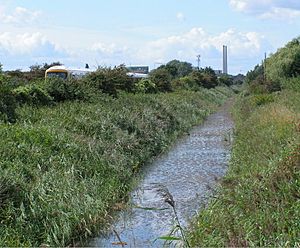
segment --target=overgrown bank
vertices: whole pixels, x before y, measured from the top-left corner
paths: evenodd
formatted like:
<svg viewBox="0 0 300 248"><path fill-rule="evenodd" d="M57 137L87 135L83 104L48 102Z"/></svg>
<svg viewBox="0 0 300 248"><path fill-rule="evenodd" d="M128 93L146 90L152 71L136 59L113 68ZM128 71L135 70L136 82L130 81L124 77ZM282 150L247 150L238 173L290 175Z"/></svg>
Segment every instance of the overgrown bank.
<svg viewBox="0 0 300 248"><path fill-rule="evenodd" d="M262 105L256 104L262 100L257 96L253 96L242 99L237 103L235 116L236 122L236 135L229 172L222 182L222 188L217 197L199 216L192 238L193 246L290 246L299 245L300 215L300 126L300 93L285 91L277 95L270 95L268 102Z"/></svg>
<svg viewBox="0 0 300 248"><path fill-rule="evenodd" d="M192 246L234 246L281 246L296 247L300 245L300 130L300 75L297 67L288 65L299 64L300 44L299 39L290 43L267 60L270 72L266 74L267 78L263 78L263 67L258 66L248 74L252 77L248 85L248 92L238 100L234 109L234 115L236 123L235 143L233 147L232 156L228 173L222 182L216 199L212 200L207 209L203 210L195 222L191 236ZM286 53L292 53L294 59L287 59ZM285 74L280 72L287 68L291 68ZM271 78L276 74L276 79Z"/></svg>
<svg viewBox="0 0 300 248"><path fill-rule="evenodd" d="M43 244L54 246L64 246L71 243L79 237L86 237L96 232L101 224L107 219L114 204L125 198L130 187L133 176L149 159L165 150L173 140L192 126L199 123L231 94L230 88L218 87L210 90L202 89L196 92L184 91L173 93L151 95L139 94L135 95L123 93L116 99L106 96L100 97L91 102L73 101L60 102L53 106L36 107L35 105L24 105L17 109L18 121L14 124L0 123L0 152L1 156L0 167L0 217L1 221L0 238L0 246L39 246Z"/></svg>

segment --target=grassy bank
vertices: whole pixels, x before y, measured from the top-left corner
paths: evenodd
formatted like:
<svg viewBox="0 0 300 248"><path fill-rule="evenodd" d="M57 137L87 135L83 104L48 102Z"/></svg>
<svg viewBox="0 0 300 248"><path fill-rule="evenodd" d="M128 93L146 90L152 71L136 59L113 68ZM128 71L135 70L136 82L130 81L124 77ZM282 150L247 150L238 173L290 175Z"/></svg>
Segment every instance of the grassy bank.
<svg viewBox="0 0 300 248"><path fill-rule="evenodd" d="M228 174L224 179L215 199L210 202L208 208L202 211L194 224L191 240L193 246L274 246L296 246L300 244L300 134L300 92L293 90L285 90L269 94L260 94L243 97L235 104L236 135Z"/></svg>
<svg viewBox="0 0 300 248"><path fill-rule="evenodd" d="M16 110L18 118L16 124L0 123L0 219L1 223L0 234L0 246L39 246L43 244L53 246L64 246L96 233L107 220L115 204L126 198L134 176L146 162L166 149L174 139L201 121L230 95L231 91L227 88L218 87L210 90L202 89L198 92L184 91L174 93L150 95L137 95L121 93L116 100L108 96L99 97L97 101L89 102L78 101L62 102L52 106L37 107L33 105L24 105Z"/></svg>

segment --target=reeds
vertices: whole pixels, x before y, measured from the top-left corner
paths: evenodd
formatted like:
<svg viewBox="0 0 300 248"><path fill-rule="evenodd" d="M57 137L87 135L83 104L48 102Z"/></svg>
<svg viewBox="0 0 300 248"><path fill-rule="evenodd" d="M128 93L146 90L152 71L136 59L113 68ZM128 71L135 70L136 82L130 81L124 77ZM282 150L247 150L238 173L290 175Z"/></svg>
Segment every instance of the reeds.
<svg viewBox="0 0 300 248"><path fill-rule="evenodd" d="M0 185L1 196L0 215L1 222L0 237L0 246L38 246L42 244L52 246L65 246L87 238L95 234L108 218L115 203L127 197L134 174L138 172L145 162L164 151L174 139L194 125L200 123L226 96L212 89L195 92L179 92L166 94L142 95L120 94L118 100L104 95L91 102L67 101L51 106L40 107L25 105L18 109L18 120L15 125L0 122L0 183L5 182L4 186Z"/></svg>
<svg viewBox="0 0 300 248"><path fill-rule="evenodd" d="M158 237L158 239L162 239L167 241L171 241L182 240L185 247L190 247L190 245L186 236L185 231L182 225L181 224L177 213L175 201L172 195L169 191L168 188L162 185L160 185L157 187L157 191L158 193L167 204L170 205L173 211L175 221L176 225L175 226L169 235L161 237ZM177 228L180 232L181 238L176 237L172 235L172 234L176 232Z"/></svg>

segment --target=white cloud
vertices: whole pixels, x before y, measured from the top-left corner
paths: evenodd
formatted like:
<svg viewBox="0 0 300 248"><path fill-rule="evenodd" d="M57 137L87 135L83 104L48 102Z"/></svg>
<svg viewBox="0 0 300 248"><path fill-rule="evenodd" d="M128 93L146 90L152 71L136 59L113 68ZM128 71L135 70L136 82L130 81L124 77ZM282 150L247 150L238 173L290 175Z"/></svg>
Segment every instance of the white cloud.
<svg viewBox="0 0 300 248"><path fill-rule="evenodd" d="M69 58L70 55L64 50L60 48L55 44L47 39L45 36L40 33L31 33L13 34L9 32L0 33L0 53L1 63L9 68L28 68L30 65L38 63L51 62Z"/></svg>
<svg viewBox="0 0 300 248"><path fill-rule="evenodd" d="M247 57L253 57L260 53L265 39L259 34L255 32L238 32L233 29L231 29L216 35L211 35L201 28L193 28L188 32L181 35L167 37L148 43L147 46L140 50L139 55L141 57L146 57L154 61L167 61L165 60L176 58L184 60L189 60L195 57L198 53L202 54L202 57L213 58L219 57L222 52L222 46L227 44L231 57L238 57L242 56Z"/></svg>
<svg viewBox="0 0 300 248"><path fill-rule="evenodd" d="M92 58L98 63L98 59L100 63L100 64L105 66L109 66L122 64L132 60L132 56L134 56L134 48L129 49L127 46L122 45L114 43L110 43L110 44L102 42L95 42L91 47L91 49L87 50L85 53L87 57Z"/></svg>
<svg viewBox="0 0 300 248"><path fill-rule="evenodd" d="M30 24L35 22L40 18L42 13L39 11L32 11L28 9L21 7L16 7L12 13L5 13L5 9L4 8L0 9L0 22L7 24L10 24L22 26Z"/></svg>
<svg viewBox="0 0 300 248"><path fill-rule="evenodd" d="M0 34L0 49L7 51L8 53L13 55L18 54L28 54L33 52L37 50L41 50L42 47L52 47L54 51L55 49L55 45L46 39L47 38L40 33L39 32L35 33L30 33L16 34L16 35L9 32L5 32Z"/></svg>
<svg viewBox="0 0 300 248"><path fill-rule="evenodd" d="M93 43L91 50L94 52L99 53L103 55L110 56L126 53L128 50L129 49L125 46L121 46L114 43L108 44L106 44L102 42L98 42L94 44Z"/></svg>
<svg viewBox="0 0 300 248"><path fill-rule="evenodd" d="M273 8L269 10L269 11L262 14L261 15L260 17L264 19L280 19L282 20L287 19L291 21L292 20L300 17L300 10L297 10L285 8L281 8L273 7Z"/></svg>
<svg viewBox="0 0 300 248"><path fill-rule="evenodd" d="M230 6L236 11L248 14L253 14L261 18L266 19L275 19L286 20L290 21L296 18L300 17L300 0L229 0Z"/></svg>
<svg viewBox="0 0 300 248"><path fill-rule="evenodd" d="M179 12L176 14L176 18L180 21L184 21L185 19L185 15L181 12Z"/></svg>
<svg viewBox="0 0 300 248"><path fill-rule="evenodd" d="M232 8L236 10L241 12L255 14L262 13L268 10L271 5L272 7L272 4L273 0L230 0L229 2Z"/></svg>

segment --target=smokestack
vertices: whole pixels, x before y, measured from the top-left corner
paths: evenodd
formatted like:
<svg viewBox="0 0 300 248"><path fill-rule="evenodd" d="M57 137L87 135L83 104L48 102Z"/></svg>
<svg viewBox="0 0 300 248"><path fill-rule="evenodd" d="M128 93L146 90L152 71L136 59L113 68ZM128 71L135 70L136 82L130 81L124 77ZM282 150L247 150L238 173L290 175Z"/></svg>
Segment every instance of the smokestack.
<svg viewBox="0 0 300 248"><path fill-rule="evenodd" d="M227 59L227 46L223 45L223 74L228 74Z"/></svg>

